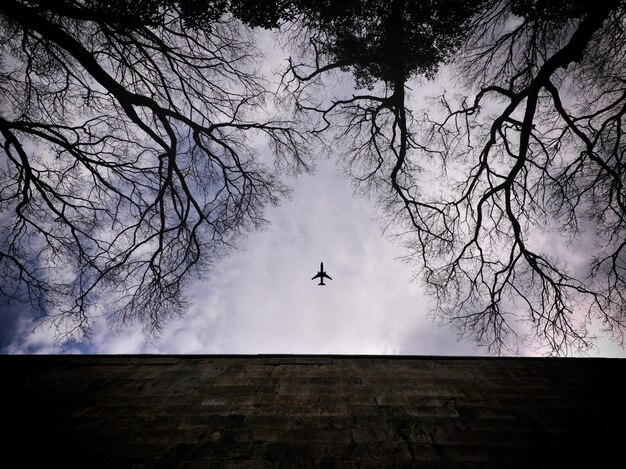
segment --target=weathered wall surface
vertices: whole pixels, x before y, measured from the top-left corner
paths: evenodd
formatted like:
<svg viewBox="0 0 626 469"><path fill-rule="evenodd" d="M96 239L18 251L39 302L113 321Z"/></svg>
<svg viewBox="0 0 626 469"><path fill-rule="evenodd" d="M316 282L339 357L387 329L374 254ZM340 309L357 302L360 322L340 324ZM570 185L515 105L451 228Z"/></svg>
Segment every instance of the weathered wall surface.
<svg viewBox="0 0 626 469"><path fill-rule="evenodd" d="M623 464L626 385L626 359L501 359L405 357L299 356L108 356L18 357L2 356L2 418L10 437L5 446L5 458L18 457L18 467L80 466L85 467L325 467L370 468L388 467L566 467L619 467ZM32 450L24 452L16 445L20 441Z"/></svg>

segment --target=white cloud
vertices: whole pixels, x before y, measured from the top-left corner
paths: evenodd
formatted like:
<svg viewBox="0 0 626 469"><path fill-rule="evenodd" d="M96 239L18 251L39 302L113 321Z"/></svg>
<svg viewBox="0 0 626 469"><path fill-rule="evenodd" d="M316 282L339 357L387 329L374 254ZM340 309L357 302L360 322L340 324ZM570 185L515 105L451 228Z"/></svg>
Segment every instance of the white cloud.
<svg viewBox="0 0 626 469"><path fill-rule="evenodd" d="M267 213L273 224L270 229L253 235L245 242L242 250L226 258L205 288L198 288L194 306L185 318L171 323L157 346L160 351L232 353L400 353L400 341L410 331L431 323L424 318L423 302L416 285L409 283L411 272L407 266L393 259L402 253L380 234L380 228L373 218L373 208L369 202L353 196L349 182L341 178L331 163L323 161L314 176L303 176L297 180L292 200ZM326 269L333 278L324 288L310 280L317 270L320 261L324 261Z"/></svg>

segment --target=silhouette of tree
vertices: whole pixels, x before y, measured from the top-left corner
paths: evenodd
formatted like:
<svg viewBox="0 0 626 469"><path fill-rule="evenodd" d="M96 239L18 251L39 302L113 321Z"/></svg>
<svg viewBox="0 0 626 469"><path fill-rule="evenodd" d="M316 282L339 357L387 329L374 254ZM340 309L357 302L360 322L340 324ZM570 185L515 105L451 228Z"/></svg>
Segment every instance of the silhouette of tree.
<svg viewBox="0 0 626 469"><path fill-rule="evenodd" d="M434 315L498 354L526 341L536 341L554 355L586 350L593 345L592 325L597 324L621 342L626 308L626 148L622 139L626 106L626 65L625 2L616 0L606 1L489 0L475 3L395 0L391 2L363 2L365 14L372 18L360 29L347 19L311 24L308 63L291 63L283 81L298 97L301 111L316 112L321 118L313 133L330 132L347 146L346 161L357 182L366 192L377 191L393 220L407 229L411 260L419 263L426 288L437 298ZM444 93L434 106L414 118L406 98L407 79L416 75L433 76L439 64L453 60L456 80L471 94L452 98ZM340 68L353 70L358 85L370 90L324 104L312 90L327 71ZM554 231L572 242L582 239L588 264L575 270L560 253L548 251L541 241ZM462 44L456 56L450 54ZM588 232L596 233L590 242Z"/></svg>
<svg viewBox="0 0 626 469"><path fill-rule="evenodd" d="M266 115L259 106L269 97L262 79L254 72L259 57L248 30L226 13L225 1L68 0L60 2L7 0L0 3L0 39L2 46L0 69L2 168L0 172L0 210L3 226L0 241L0 293L10 300L28 301L52 321L65 338L88 335L96 308L111 308L111 320L123 325L139 320L149 332L157 332L167 318L185 311L184 285L202 275L241 234L264 225L262 210L266 203L274 203L287 190L260 161L255 149L264 136L279 162L296 171L306 167L302 137L289 122Z"/></svg>

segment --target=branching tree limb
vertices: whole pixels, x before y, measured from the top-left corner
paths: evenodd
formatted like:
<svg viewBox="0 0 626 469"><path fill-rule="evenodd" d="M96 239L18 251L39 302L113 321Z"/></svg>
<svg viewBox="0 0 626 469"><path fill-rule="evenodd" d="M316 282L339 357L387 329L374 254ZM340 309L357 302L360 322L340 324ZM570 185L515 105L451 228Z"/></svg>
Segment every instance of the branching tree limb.
<svg viewBox="0 0 626 469"><path fill-rule="evenodd" d="M0 42L2 49L0 75L2 155L0 178L0 212L3 220L0 241L0 293L7 299L28 300L57 326L62 338L88 336L97 304L110 308L110 319L125 324L139 320L149 332L157 333L167 318L185 311L184 285L205 272L243 232L264 226L263 206L275 202L287 190L263 164L251 141L265 136L277 158L295 170L307 169L305 143L290 121L264 116L259 107L269 96L262 80L253 73L258 56L248 32L216 2L216 9L201 15L185 10L191 2L149 2L135 7L131 2L70 1L57 3L9 0L0 4Z"/></svg>
<svg viewBox="0 0 626 469"><path fill-rule="evenodd" d="M335 137L347 143L346 159L359 183L379 193L392 219L408 229L410 258L420 261L424 282L436 300L435 315L494 352L502 353L521 341L535 342L552 354L583 352L593 345L592 325L598 323L619 341L623 338L626 290L626 189L624 132L626 47L624 24L626 4L617 0L595 4L581 0L561 3L494 0L481 2L470 22L458 22L452 39L467 31L464 47L453 59L459 80L475 91L473 96L452 100L444 93L439 99L439 107L414 118L405 94L409 77L433 71L432 64L411 69L412 57L405 44L413 30L407 20L409 4L399 0L390 3L381 43L393 43L394 60L370 66L357 64L369 71L369 80L383 84L382 91L335 100L327 105L308 100L301 109L316 112L322 117L319 131L335 128ZM585 234L589 265L575 269L557 254L548 252L539 241L550 225L574 241ZM303 73L292 62L283 80L305 99L308 79L319 76L342 55L329 53L322 57L317 47L314 71ZM440 191L424 186L436 176ZM404 63L403 72L393 68ZM431 18L441 18L434 9ZM436 39L445 43L444 33Z"/></svg>

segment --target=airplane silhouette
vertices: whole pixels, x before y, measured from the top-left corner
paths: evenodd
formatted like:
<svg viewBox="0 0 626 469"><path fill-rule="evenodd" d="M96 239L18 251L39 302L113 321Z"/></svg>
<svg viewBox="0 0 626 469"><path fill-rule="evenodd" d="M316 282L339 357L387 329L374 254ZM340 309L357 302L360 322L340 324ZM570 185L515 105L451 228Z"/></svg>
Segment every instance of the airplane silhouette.
<svg viewBox="0 0 626 469"><path fill-rule="evenodd" d="M323 262L321 262L320 265L320 271L310 280L314 280L314 279L319 277L321 282L317 285L319 286L323 286L327 285L324 282L324 277L329 278L327 279L332 280L332 278L324 272L323 266Z"/></svg>

